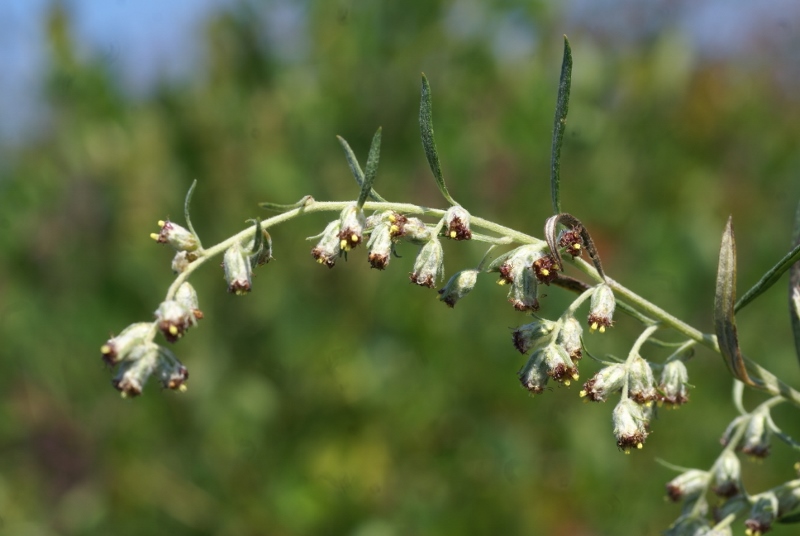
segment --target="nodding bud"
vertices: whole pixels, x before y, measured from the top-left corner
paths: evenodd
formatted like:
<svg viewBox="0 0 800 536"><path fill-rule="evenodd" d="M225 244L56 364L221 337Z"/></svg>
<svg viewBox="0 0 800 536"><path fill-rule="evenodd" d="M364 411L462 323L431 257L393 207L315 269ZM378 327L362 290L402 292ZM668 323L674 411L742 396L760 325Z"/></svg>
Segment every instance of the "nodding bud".
<svg viewBox="0 0 800 536"><path fill-rule="evenodd" d="M500 274L499 285L509 284L511 287L508 294L508 299L517 310L524 311L535 311L539 309L538 292L538 285L539 279L536 272L536 263L547 256L542 245L524 245L513 250L490 265L489 271L498 271Z"/></svg>
<svg viewBox="0 0 800 536"><path fill-rule="evenodd" d="M181 303L173 299L162 302L155 312L156 322L160 331L169 342L176 342L185 332L190 327L196 324L196 318L193 310Z"/></svg>
<svg viewBox="0 0 800 536"><path fill-rule="evenodd" d="M478 270L470 269L461 271L452 276L443 288L438 291L440 300L452 308L457 302L468 294L474 287L477 281Z"/></svg>
<svg viewBox="0 0 800 536"><path fill-rule="evenodd" d="M447 228L446 233L447 237L456 240L470 240L472 235L470 228L470 216L469 212L459 205L449 207L444 216L445 222Z"/></svg>
<svg viewBox="0 0 800 536"><path fill-rule="evenodd" d="M534 348L548 341L549 337L556 325L556 323L552 321L544 319L540 319L533 322L520 326L513 332L512 337L514 346L520 353L525 354Z"/></svg>
<svg viewBox="0 0 800 536"><path fill-rule="evenodd" d="M338 236L340 241L339 246L342 251L348 251L361 243L362 239L363 231L366 225L366 219L363 210L355 204L345 207L342 211L340 217L340 229Z"/></svg>
<svg viewBox="0 0 800 536"><path fill-rule="evenodd" d="M381 222L373 228L367 243L368 255L368 260L372 268L383 270L389 264L393 247L391 224L387 222Z"/></svg>
<svg viewBox="0 0 800 536"><path fill-rule="evenodd" d="M187 269L189 265L197 259L197 255L186 251L177 251L172 261L171 266L174 273L178 274L183 272Z"/></svg>
<svg viewBox="0 0 800 536"><path fill-rule="evenodd" d="M197 237L187 229L168 220L162 220L157 222L161 229L159 233L151 233L150 237L159 243L166 243L178 251L195 251L199 246Z"/></svg>
<svg viewBox="0 0 800 536"><path fill-rule="evenodd" d="M248 254L251 262L251 268L255 268L257 266L262 266L273 260L272 251L272 242L270 234L268 233L266 229L261 229L262 235L261 247L257 250L255 248L255 238L249 241L244 248L245 253Z"/></svg>
<svg viewBox="0 0 800 536"><path fill-rule="evenodd" d="M572 316L568 316L563 322L556 341L567 353L573 361L580 360L582 356L582 345L581 338L583 329L579 321Z"/></svg>
<svg viewBox="0 0 800 536"><path fill-rule="evenodd" d="M688 371L683 361L676 359L665 364L661 374L658 390L660 391L659 396L659 401L668 407L676 407L688 402Z"/></svg>
<svg viewBox="0 0 800 536"><path fill-rule="evenodd" d="M772 491L767 491L750 498L752 505L749 519L745 520L746 534L749 536L759 536L771 530L771 525L778 517L780 510L780 504L776 493Z"/></svg>
<svg viewBox="0 0 800 536"><path fill-rule="evenodd" d="M127 358L134 348L142 344L148 336L153 326L152 323L143 322L133 324L127 327L118 335L109 339L106 343L101 346L102 359L109 365L112 366Z"/></svg>
<svg viewBox="0 0 800 536"><path fill-rule="evenodd" d="M578 380L579 376L577 367L570 358L566 351L562 346L556 344L552 344L545 347L543 351L543 357L548 375L555 380L567 386L574 380Z"/></svg>
<svg viewBox="0 0 800 536"><path fill-rule="evenodd" d="M420 250L415 260L413 271L410 274L410 281L418 285L434 288L437 281L444 277L443 254L443 249L438 238L431 238Z"/></svg>
<svg viewBox="0 0 800 536"><path fill-rule="evenodd" d="M704 493L711 477L710 472L696 469L690 469L679 475L666 484L666 488L669 499L674 502L678 502L684 500L692 500Z"/></svg>
<svg viewBox="0 0 800 536"><path fill-rule="evenodd" d="M625 365L621 363L617 363L605 367L599 371L590 379L584 384L583 389L580 393L580 397L586 397L588 400L602 402L606 401L610 394L620 391L625 384L628 374Z"/></svg>
<svg viewBox="0 0 800 536"><path fill-rule="evenodd" d="M610 327L613 322L613 315L615 308L615 298L611 289L607 284L603 283L596 286L591 298L590 311L588 318L588 323L591 331L598 331L601 333L605 332L606 327Z"/></svg>
<svg viewBox="0 0 800 536"><path fill-rule="evenodd" d="M653 373L649 363L638 354L627 362L628 376L628 397L640 404L649 404L653 401L658 399L658 393L655 388L655 381Z"/></svg>
<svg viewBox="0 0 800 536"><path fill-rule="evenodd" d="M131 352L130 358L123 361L116 375L112 380L112 384L116 389L120 391L123 398L134 397L140 395L147 380L156 368L159 353L157 345L151 343L138 346Z"/></svg>
<svg viewBox="0 0 800 536"><path fill-rule="evenodd" d="M800 504L800 488L790 483L787 483L773 489L778 499L779 505L778 511L780 516L782 518L796 509Z"/></svg>
<svg viewBox="0 0 800 536"><path fill-rule="evenodd" d="M159 361L157 365L157 374L163 388L183 392L187 391L186 382L189 377L188 369L166 349L162 349L159 356Z"/></svg>
<svg viewBox="0 0 800 536"><path fill-rule="evenodd" d="M228 286L228 292L238 295L243 295L251 291L252 266L248 255L239 242L236 242L225 251L222 264L224 271L224 276Z"/></svg>
<svg viewBox="0 0 800 536"><path fill-rule="evenodd" d="M648 421L642 406L630 399L625 398L620 401L612 412L613 432L616 438L618 447L628 454L632 448L641 449L648 434Z"/></svg>
<svg viewBox="0 0 800 536"><path fill-rule="evenodd" d="M176 292L174 299L192 313L195 320L201 320L204 316L202 312L199 308L199 303L197 294L193 286L188 282L183 282ZM196 323L192 321L192 326Z"/></svg>
<svg viewBox="0 0 800 536"><path fill-rule="evenodd" d="M769 454L770 448L770 441L772 433L769 426L770 417L768 408L759 408L751 414L743 437L739 449L746 454L758 458L764 458Z"/></svg>
<svg viewBox="0 0 800 536"><path fill-rule="evenodd" d="M583 248L583 243L579 229L572 227L574 228L564 229L560 233L558 239L558 246L564 248L564 252L574 257L577 257L581 255Z"/></svg>
<svg viewBox="0 0 800 536"><path fill-rule="evenodd" d="M715 494L722 497L729 498L738 494L740 490L741 466L739 459L734 453L725 449L713 468L714 484L712 488Z"/></svg>
<svg viewBox="0 0 800 536"><path fill-rule="evenodd" d="M316 247L312 248L311 255L318 263L323 264L331 268L335 265L337 259L341 252L341 239L339 238L340 230L340 220L335 220L327 225L322 234L321 238Z"/></svg>
<svg viewBox="0 0 800 536"><path fill-rule="evenodd" d="M393 232L393 236L400 236L405 240L414 244L423 245L429 242L433 237L433 230L424 223L421 219L414 217L408 217L402 216L403 220L398 218L397 222L398 230Z"/></svg>
<svg viewBox="0 0 800 536"><path fill-rule="evenodd" d="M521 383L523 387L533 394L539 394L544 390L550 377L547 372L547 367L544 358L544 348L535 350L518 374Z"/></svg>

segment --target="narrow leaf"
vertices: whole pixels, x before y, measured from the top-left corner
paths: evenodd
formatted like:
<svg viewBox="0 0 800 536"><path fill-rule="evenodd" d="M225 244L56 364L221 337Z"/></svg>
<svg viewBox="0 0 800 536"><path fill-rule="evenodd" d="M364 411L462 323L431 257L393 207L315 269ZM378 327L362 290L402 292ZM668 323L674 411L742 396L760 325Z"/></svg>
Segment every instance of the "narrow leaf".
<svg viewBox="0 0 800 536"><path fill-rule="evenodd" d="M790 270L789 293L789 303L791 322L797 355L800 360L800 261L795 261ZM793 239L796 246L800 246L800 204L799 202L795 218L794 231Z"/></svg>
<svg viewBox="0 0 800 536"><path fill-rule="evenodd" d="M579 232L584 247L592 260L595 267L599 275L605 280L606 278L602 266L598 252L589 233L580 221L569 213L559 213L547 219L544 230L545 238L551 251L559 266L563 266L558 239L558 225L561 224L571 228Z"/></svg>
<svg viewBox="0 0 800 536"><path fill-rule="evenodd" d="M202 246L200 242L200 239L193 226L190 216L190 204L193 193L197 184L197 180L195 178L186 194L184 206L185 219L187 226L189 230L197 239L199 248L202 249Z"/></svg>
<svg viewBox="0 0 800 536"><path fill-rule="evenodd" d="M259 203L259 207L275 212L285 212L307 206L311 204L315 201L311 195L304 196L299 202L292 204L279 204L268 202Z"/></svg>
<svg viewBox="0 0 800 536"><path fill-rule="evenodd" d="M380 126L374 135L369 151L363 183L361 185L361 191L357 203L359 209L363 208L364 203L372 191L372 186L376 178L380 153L381 137L382 128Z"/></svg>
<svg viewBox="0 0 800 536"><path fill-rule="evenodd" d="M799 243L774 266L764 274L761 279L738 300L735 307L735 312L739 311L763 293L779 280L781 276L800 260L800 243Z"/></svg>
<svg viewBox="0 0 800 536"><path fill-rule="evenodd" d="M430 86L426 77L423 72L422 81L420 111L419 118L422 142L428 162L440 191L445 199L452 205L457 205L456 201L451 197L445 185L441 170L439 159L435 144L432 119L432 104Z"/></svg>
<svg viewBox="0 0 800 536"><path fill-rule="evenodd" d="M567 116L571 84L572 60L571 50L568 39L564 35L564 48L557 100L554 122L551 156L551 192L553 211L554 215L561 213L560 190L560 156Z"/></svg>
<svg viewBox="0 0 800 536"><path fill-rule="evenodd" d="M346 158L356 181L360 188L363 188L364 174L361 169L356 157L349 145L342 137L337 135L337 139L344 150ZM379 202L386 202L386 200L382 197L373 189L371 189L369 194L372 199Z"/></svg>
<svg viewBox="0 0 800 536"><path fill-rule="evenodd" d="M729 218L721 243L715 296L714 313L715 330L720 351L731 373L739 380L751 386L756 386L747 373L744 359L740 351L734 313L736 274L736 254L735 239L732 224L732 218Z"/></svg>

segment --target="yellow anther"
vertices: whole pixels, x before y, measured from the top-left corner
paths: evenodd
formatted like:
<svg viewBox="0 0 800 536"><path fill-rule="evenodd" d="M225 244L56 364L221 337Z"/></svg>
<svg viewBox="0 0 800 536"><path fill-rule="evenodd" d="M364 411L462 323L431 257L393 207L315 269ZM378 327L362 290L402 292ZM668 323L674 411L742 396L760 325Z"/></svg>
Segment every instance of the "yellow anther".
<svg viewBox="0 0 800 536"><path fill-rule="evenodd" d="M598 324L597 322L593 322L590 327L591 332L592 331L596 331L598 328Z"/></svg>
<svg viewBox="0 0 800 536"><path fill-rule="evenodd" d="M181 392L185 392L189 389L188 388L185 384L181 384L178 388L178 391Z"/></svg>
<svg viewBox="0 0 800 536"><path fill-rule="evenodd" d="M576 373L572 375L572 379L576 381L579 379L579 375L580 374Z"/></svg>
<svg viewBox="0 0 800 536"><path fill-rule="evenodd" d="M554 264L553 267L553 269L557 271L561 269L559 265L558 264Z"/></svg>
<svg viewBox="0 0 800 536"><path fill-rule="evenodd" d="M393 223L396 222L396 218L394 214L390 214L388 218L388 222L389 221Z"/></svg>
<svg viewBox="0 0 800 536"><path fill-rule="evenodd" d="M347 240L343 239L340 241L340 245L341 249L347 249L348 244Z"/></svg>
<svg viewBox="0 0 800 536"><path fill-rule="evenodd" d="M168 330L171 335L177 335L179 331L175 325L170 325L169 329Z"/></svg>
<svg viewBox="0 0 800 536"><path fill-rule="evenodd" d="M564 380L563 383L565 386L569 386L571 382L569 381L571 380Z"/></svg>
<svg viewBox="0 0 800 536"><path fill-rule="evenodd" d="M105 344L101 346L101 353L105 355L111 353L112 349L109 345Z"/></svg>
<svg viewBox="0 0 800 536"><path fill-rule="evenodd" d="M600 333L604 333L605 331L605 326L600 326L598 330Z"/></svg>
<svg viewBox="0 0 800 536"><path fill-rule="evenodd" d="M576 243L571 247L576 250L580 250L581 248L581 244L577 243Z"/></svg>
<svg viewBox="0 0 800 536"><path fill-rule="evenodd" d="M151 233L150 236L151 239L158 241L159 237L159 234L153 233Z"/></svg>
<svg viewBox="0 0 800 536"><path fill-rule="evenodd" d="M166 224L167 223L163 220L159 220L157 223L160 228L163 228Z"/></svg>
<svg viewBox="0 0 800 536"><path fill-rule="evenodd" d="M126 399L128 396L126 392L122 391L120 394L121 398Z"/></svg>
<svg viewBox="0 0 800 536"><path fill-rule="evenodd" d="M323 258L321 257L317 259L317 261L319 264L323 264L325 262Z"/></svg>
<svg viewBox="0 0 800 536"><path fill-rule="evenodd" d="M497 282L498 285L502 285L501 286L506 284L506 280L502 279L499 279Z"/></svg>
<svg viewBox="0 0 800 536"><path fill-rule="evenodd" d="M579 396L583 398L584 397L586 397L588 393L587 392L586 390L582 390L579 392Z"/></svg>
<svg viewBox="0 0 800 536"><path fill-rule="evenodd" d="M392 233L396 233L399 232L399 226L395 225L392 225L390 228L390 232Z"/></svg>
<svg viewBox="0 0 800 536"><path fill-rule="evenodd" d="M451 238L456 238L457 234L455 230L454 230L449 233L449 234Z"/></svg>
<svg viewBox="0 0 800 536"><path fill-rule="evenodd" d="M541 271L541 275L545 277L549 276L550 273L548 269L542 269Z"/></svg>
<svg viewBox="0 0 800 536"><path fill-rule="evenodd" d="M359 241L359 237L357 234L353 233L351 236L351 240L353 243L357 243Z"/></svg>
<svg viewBox="0 0 800 536"><path fill-rule="evenodd" d="M643 448L643 444L641 442L637 444L637 449L641 450Z"/></svg>

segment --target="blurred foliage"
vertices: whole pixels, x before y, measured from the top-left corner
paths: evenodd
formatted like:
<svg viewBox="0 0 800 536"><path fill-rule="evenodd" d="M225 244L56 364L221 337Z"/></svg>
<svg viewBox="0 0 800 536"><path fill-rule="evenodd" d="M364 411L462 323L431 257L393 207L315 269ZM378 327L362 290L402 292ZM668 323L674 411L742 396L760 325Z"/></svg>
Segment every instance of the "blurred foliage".
<svg viewBox="0 0 800 536"><path fill-rule="evenodd" d="M512 348L509 328L524 322L489 275L452 311L406 280L416 251L405 246L386 272L371 271L357 251L331 271L312 263L306 238L325 226L324 216L307 217L272 229L276 261L259 270L251 296L226 295L220 269L210 265L194 277L206 319L174 348L191 372L188 394L161 393L152 384L139 400L120 400L98 353L108 334L150 317L171 282L170 255L147 237L162 217L182 220L183 195L197 178L192 219L207 246L230 235L258 214L256 201L293 202L309 193L317 199L354 199L358 192L334 134L343 135L364 162L372 133L383 125L383 152L376 188L388 199L443 207L421 148L417 123L420 71L431 79L437 142L446 181L455 198L475 214L539 236L549 210L549 148L562 46L559 14L542 2L513 8L498 0L482 7L488 22L529 20L534 50L520 57L498 55L480 34L456 31L451 4L441 1L392 3L306 2L304 56L291 62L272 49L257 3L244 3L209 20L203 39L207 60L191 81L161 85L145 98L130 98L105 62L77 55L67 12L54 7L47 20L50 55L43 105L49 109L48 129L8 157L0 178L0 384L4 402L1 407L0 522L8 535L173 535L655 534L679 515L677 506L663 504L664 483L674 475L653 462L657 456L684 466L708 467L719 450L718 438L735 412L729 401L730 379L720 357L702 349L691 363L692 403L676 412L661 412L643 451L626 457L615 448L608 404L580 404L576 385L529 398L514 375L525 359ZM591 229L609 275L703 330L710 331L718 243L729 212L736 224L742 291L788 250L800 168L800 95L776 87L768 63L742 71L734 64L700 59L678 35L666 31L626 48L607 50L587 32L570 34L575 62L569 120L562 155L562 203ZM738 317L744 352L795 385L798 381L784 294L774 289ZM791 478L792 452L778 444L766 464L745 466L745 483L755 492ZM587 336L592 353L624 355L641 327L623 316L609 334ZM478 264L481 245L448 243L448 273ZM555 318L572 297L550 287L541 314ZM797 418L778 422L787 433L800 435ZM583 361L583 379L594 372L593 363Z"/></svg>

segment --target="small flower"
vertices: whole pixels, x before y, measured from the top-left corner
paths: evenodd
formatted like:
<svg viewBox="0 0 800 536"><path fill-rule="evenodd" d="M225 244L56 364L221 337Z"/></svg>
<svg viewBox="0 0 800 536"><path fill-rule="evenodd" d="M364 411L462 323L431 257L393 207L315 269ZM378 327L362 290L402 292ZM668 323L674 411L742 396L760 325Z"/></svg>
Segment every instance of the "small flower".
<svg viewBox="0 0 800 536"><path fill-rule="evenodd" d="M539 309L538 292L538 282L533 267L534 261L545 255L542 245L524 245L513 250L496 261L490 266L489 271L497 271L501 274L497 284L504 285L508 283L511 287L508 294L508 299L518 311L535 311Z"/></svg>
<svg viewBox="0 0 800 536"><path fill-rule="evenodd" d="M389 264L393 247L391 224L387 223L381 223L373 228L367 244L368 254L368 260L372 268L383 270Z"/></svg>
<svg viewBox="0 0 800 536"><path fill-rule="evenodd" d="M770 446L770 441L772 433L769 426L769 409L768 408L758 409L751 414L741 443L739 449L746 454L758 458L764 458L769 454Z"/></svg>
<svg viewBox="0 0 800 536"><path fill-rule="evenodd" d="M172 271L177 274L181 273L187 269L189 265L197 259L197 257L195 254L185 251L177 251L171 263Z"/></svg>
<svg viewBox="0 0 800 536"><path fill-rule="evenodd" d="M468 294L474 287L477 281L478 270L470 269L461 271L452 276L445 286L438 291L440 301L442 301L452 308L457 302Z"/></svg>
<svg viewBox="0 0 800 536"><path fill-rule="evenodd" d="M628 395L631 399L640 404L649 404L658 398L658 394L655 388L655 379L651 368L648 362L640 356L637 355L627 363L628 373Z"/></svg>
<svg viewBox="0 0 800 536"><path fill-rule="evenodd" d="M615 307L615 300L612 289L606 284L600 284L596 286L591 298L590 311L588 318L588 323L592 332L596 330L603 334L606 327L610 327L613 322L613 315Z"/></svg>
<svg viewBox="0 0 800 536"><path fill-rule="evenodd" d="M683 361L676 359L665 364L662 372L658 389L660 391L659 396L659 401L670 407L679 406L688 402L688 371Z"/></svg>
<svg viewBox="0 0 800 536"><path fill-rule="evenodd" d="M198 296L193 286L188 282L183 282L176 292L174 299L192 313L194 319L199 320L205 317L199 307ZM192 321L192 325L196 324Z"/></svg>
<svg viewBox="0 0 800 536"><path fill-rule="evenodd" d="M530 267L523 266L518 274L516 274L512 283L511 283L508 295L508 300L516 310L526 312L534 312L538 310L540 306L538 298L538 284L533 271Z"/></svg>
<svg viewBox="0 0 800 536"><path fill-rule="evenodd" d="M548 285L557 278L558 274L557 273L560 267L551 255L547 254L537 259L533 263L533 269L538 281L546 285Z"/></svg>
<svg viewBox="0 0 800 536"><path fill-rule="evenodd" d="M713 490L716 495L726 498L730 498L738 494L740 490L741 466L739 459L732 451L725 450L715 465L713 470L714 482Z"/></svg>
<svg viewBox="0 0 800 536"><path fill-rule="evenodd" d="M157 222L161 230L159 234L151 233L150 237L159 243L167 243L178 251L195 251L199 246L197 237L187 229L168 220L162 220Z"/></svg>
<svg viewBox="0 0 800 536"><path fill-rule="evenodd" d="M174 343L183 335L188 328L196 324L196 318L194 312L185 305L173 299L162 302L155 312L156 322L160 330L167 340Z"/></svg>
<svg viewBox="0 0 800 536"><path fill-rule="evenodd" d="M318 263L323 264L331 268L335 265L336 260L340 254L341 250L341 240L339 239L340 229L340 220L335 220L327 225L322 234L321 238L316 247L313 248L311 252L312 256Z"/></svg>
<svg viewBox="0 0 800 536"><path fill-rule="evenodd" d="M548 375L555 380L569 386L572 380L577 380L579 377L577 368L564 349L564 348L556 344L547 345L543 350L542 355Z"/></svg>
<svg viewBox="0 0 800 536"><path fill-rule="evenodd" d="M109 339L101 348L102 358L108 365L112 366L127 358L134 348L142 344L148 336L153 325L152 323L143 322L133 324L127 327L118 335Z"/></svg>
<svg viewBox="0 0 800 536"><path fill-rule="evenodd" d="M337 234L340 241L340 249L346 252L360 244L362 240L363 231L366 224L365 216L363 210L355 204L345 207L342 211L340 217L340 232Z"/></svg>
<svg viewBox="0 0 800 536"><path fill-rule="evenodd" d="M163 388L184 392L187 388L185 384L189 377L188 369L167 349L161 347L157 369L157 373Z"/></svg>
<svg viewBox="0 0 800 536"><path fill-rule="evenodd" d="M157 364L159 354L157 345L151 343L137 346L130 354L130 359L124 361L119 368L118 372L112 380L112 384L116 389L120 391L123 398L139 396L147 380L154 370Z"/></svg>
<svg viewBox="0 0 800 536"><path fill-rule="evenodd" d="M565 349L567 353L573 361L581 359L582 355L582 346L581 337L583 330L580 323L572 316L568 316L564 321L560 331L556 342Z"/></svg>
<svg viewBox="0 0 800 536"><path fill-rule="evenodd" d="M628 375L625 365L621 363L617 363L605 367L599 371L590 379L584 384L583 389L580 393L580 396L592 401L606 401L609 394L620 391L625 384Z"/></svg>
<svg viewBox="0 0 800 536"><path fill-rule="evenodd" d="M393 236L402 236L405 240L418 245L423 245L429 242L433 236L433 232L421 219L414 217L408 217L402 216L398 218L396 223L397 231L393 231Z"/></svg>
<svg viewBox="0 0 800 536"><path fill-rule="evenodd" d="M540 319L535 321L521 326L514 330L512 337L515 348L522 354L527 354L530 350L544 342L552 332L557 323L544 319Z"/></svg>
<svg viewBox="0 0 800 536"><path fill-rule="evenodd" d="M518 374L521 383L531 394L540 394L545 388L550 377L547 372L547 367L543 358L543 349L537 349L530 357Z"/></svg>
<svg viewBox="0 0 800 536"><path fill-rule="evenodd" d="M225 279L228 285L228 292L238 295L243 295L251 291L251 287L252 267L248 256L239 242L235 242L224 252L222 267L223 265Z"/></svg>
<svg viewBox="0 0 800 536"><path fill-rule="evenodd" d="M578 228L572 227L574 228L564 229L560 232L558 239L558 245L563 248L565 252L573 257L577 257L581 255L583 244L580 231Z"/></svg>
<svg viewBox="0 0 800 536"><path fill-rule="evenodd" d="M753 505L751 509L750 516L745 522L747 536L759 536L771 530L772 523L777 519L779 511L779 499L773 491L768 491L751 498Z"/></svg>
<svg viewBox="0 0 800 536"><path fill-rule="evenodd" d="M647 427L648 423L644 414L642 406L631 400L626 398L621 400L612 412L613 431L617 441L617 446L627 454L630 452L631 448L641 449L648 434Z"/></svg>
<svg viewBox="0 0 800 536"><path fill-rule="evenodd" d="M410 275L410 281L418 285L434 288L437 281L442 279L444 275L443 256L443 250L440 242L437 238L433 238L422 246L416 258L413 271Z"/></svg>
<svg viewBox="0 0 800 536"><path fill-rule="evenodd" d="M670 500L674 502L678 502L684 500L691 500L704 493L711 476L708 472L696 469L690 469L671 480L666 486L667 493Z"/></svg>
<svg viewBox="0 0 800 536"><path fill-rule="evenodd" d="M444 217L447 228L447 236L452 239L457 240L467 240L471 239L470 220L470 215L463 207L457 205L449 207Z"/></svg>

